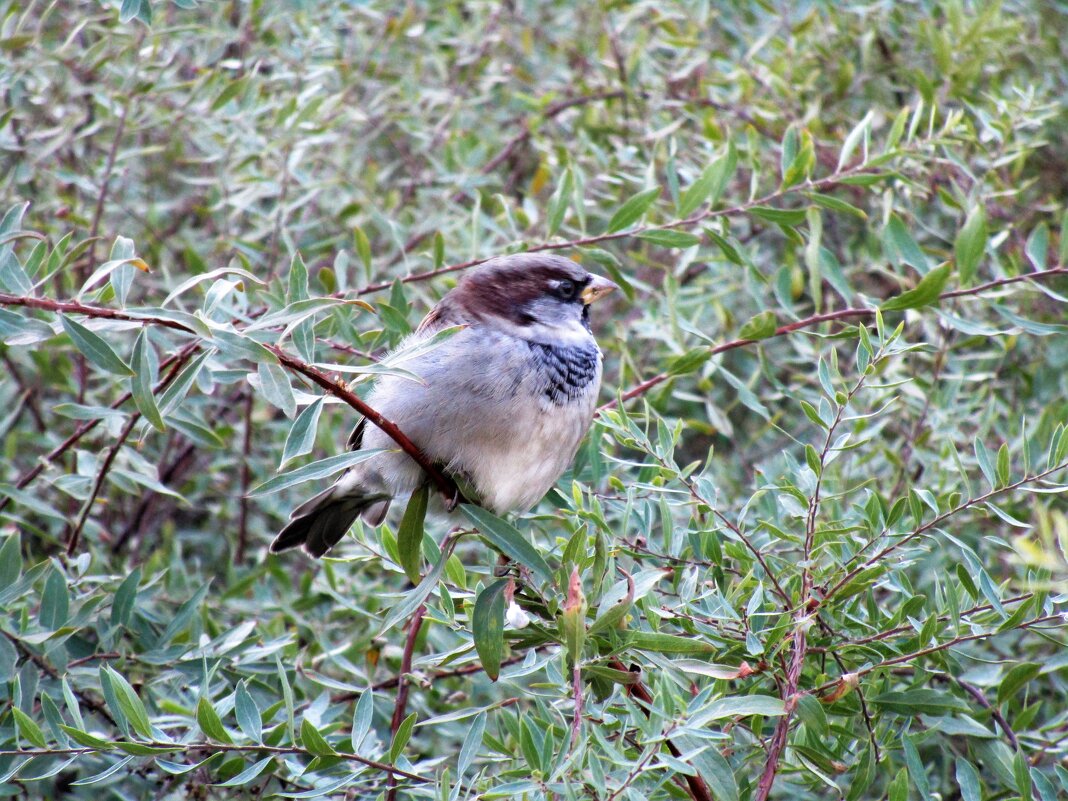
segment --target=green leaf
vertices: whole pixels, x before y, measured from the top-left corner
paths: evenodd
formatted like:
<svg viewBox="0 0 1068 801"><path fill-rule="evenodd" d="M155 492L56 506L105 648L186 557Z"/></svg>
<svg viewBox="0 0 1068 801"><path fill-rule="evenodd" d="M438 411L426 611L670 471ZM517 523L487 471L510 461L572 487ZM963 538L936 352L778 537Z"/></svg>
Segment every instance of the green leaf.
<svg viewBox="0 0 1068 801"><path fill-rule="evenodd" d="M909 792L908 773L907 768L901 768L890 783L888 787L888 796L887 801L908 801Z"/></svg>
<svg viewBox="0 0 1068 801"><path fill-rule="evenodd" d="M1047 269L1048 263L1049 239L1049 228L1045 222L1041 222L1033 229L1026 242L1025 251L1027 256L1035 270L1039 271Z"/></svg>
<svg viewBox="0 0 1068 801"><path fill-rule="evenodd" d="M237 686L235 693L235 712L239 727L244 735L254 742L258 743L262 742L262 716L254 699L248 691L247 686L247 681L240 681Z"/></svg>
<svg viewBox="0 0 1068 801"><path fill-rule="evenodd" d="M777 330L777 321L774 312L766 310L750 318L741 328L738 333L738 339L759 340L774 336Z"/></svg>
<svg viewBox="0 0 1068 801"><path fill-rule="evenodd" d="M551 237L555 235L563 221L571 199L574 186L574 178L572 170L568 168L563 173L552 196L549 201L547 213L547 236Z"/></svg>
<svg viewBox="0 0 1068 801"><path fill-rule="evenodd" d="M729 143L727 152L715 160L704 169L698 179L682 194L678 210L680 217L688 217L700 206L706 202L713 206L719 200L735 170L737 161L736 152L732 143Z"/></svg>
<svg viewBox="0 0 1068 801"><path fill-rule="evenodd" d="M372 265L372 253L369 239L360 227L353 228L354 246L357 254L364 265L365 269L370 270Z"/></svg>
<svg viewBox="0 0 1068 801"><path fill-rule="evenodd" d="M198 701L196 709L196 720L203 733L212 741L227 744L232 744L233 740L225 729L218 714L209 700L205 697L201 696Z"/></svg>
<svg viewBox="0 0 1068 801"><path fill-rule="evenodd" d="M687 351L686 353L671 360L667 366L666 372L672 375L684 375L692 373L697 370L710 359L712 355L711 351L708 347L700 346Z"/></svg>
<svg viewBox="0 0 1068 801"><path fill-rule="evenodd" d="M1007 443L1003 443L999 450L996 464L996 468L999 486L1004 487L1010 483L1010 472L1011 468L1010 455Z"/></svg>
<svg viewBox="0 0 1068 801"><path fill-rule="evenodd" d="M390 747L388 761L392 764L396 763L409 739L417 717L417 713L413 712L400 724L394 737Z"/></svg>
<svg viewBox="0 0 1068 801"><path fill-rule="evenodd" d="M798 225L806 221L806 211L803 209L782 209L760 205L749 207L748 212L758 218L769 222L791 226Z"/></svg>
<svg viewBox="0 0 1068 801"><path fill-rule="evenodd" d="M125 626L128 622L136 601L140 581L142 573L141 567L137 566L130 574L126 576L117 589L113 599L110 620L111 626Z"/></svg>
<svg viewBox="0 0 1068 801"><path fill-rule="evenodd" d="M382 452L382 449L371 449L340 454L310 463L302 467L280 474L257 486L249 492L249 497L254 497L274 493L305 482L325 478L362 462Z"/></svg>
<svg viewBox="0 0 1068 801"><path fill-rule="evenodd" d="M485 672L492 681L496 681L499 675L504 646L504 617L505 609L504 590L508 583L508 579L499 579L483 589L476 598L472 615L472 631L474 644Z"/></svg>
<svg viewBox="0 0 1068 801"><path fill-rule="evenodd" d="M1005 703L1014 696L1025 686L1038 676L1042 668L1042 664L1026 662L1013 666L999 684L997 694L997 702L999 706Z"/></svg>
<svg viewBox="0 0 1068 801"><path fill-rule="evenodd" d="M720 698L712 701L703 709L697 712L691 719L690 724L694 725L707 726L710 722L721 719L756 715L767 716L783 716L786 712L784 702L780 699L772 696L762 695L746 695L740 696Z"/></svg>
<svg viewBox="0 0 1068 801"><path fill-rule="evenodd" d="M229 779L213 786L228 787L241 786L250 782L262 774L274 761L275 756L269 756L261 759Z"/></svg>
<svg viewBox="0 0 1068 801"><path fill-rule="evenodd" d="M820 207L833 211L848 213L861 219L866 220L868 215L862 210L852 205L845 201L835 197L815 192L805 192L804 196Z"/></svg>
<svg viewBox="0 0 1068 801"><path fill-rule="evenodd" d="M913 716L918 714L941 715L968 711L958 699L946 693L925 688L911 690L886 692L869 699L879 708L905 716Z"/></svg>
<svg viewBox="0 0 1068 801"><path fill-rule="evenodd" d="M60 728L73 740L77 743L82 746L99 750L108 750L112 748L112 744L106 740L94 736L80 729L61 724Z"/></svg>
<svg viewBox="0 0 1068 801"><path fill-rule="evenodd" d="M153 739L152 728L144 705L140 698L126 679L120 674L109 666L105 666L113 690L124 715L135 732L146 739Z"/></svg>
<svg viewBox="0 0 1068 801"><path fill-rule="evenodd" d="M21 573L22 569L21 542L20 535L16 529L4 538L3 544L0 548L0 587L9 587L17 580Z"/></svg>
<svg viewBox="0 0 1068 801"><path fill-rule="evenodd" d="M413 492L406 507L397 535L397 544L400 563L410 581L417 585L421 579L420 571L423 539L425 530L424 526L430 490L429 484L425 483Z"/></svg>
<svg viewBox="0 0 1068 801"><path fill-rule="evenodd" d="M529 569L543 582L550 585L554 583L553 572L540 554L520 533L515 527L485 509L469 504L461 504L461 510L478 528L480 533L498 550L506 556Z"/></svg>
<svg viewBox="0 0 1068 801"><path fill-rule="evenodd" d="M314 727L306 717L301 720L300 735L303 747L309 752L317 756L333 756L337 753L334 748L330 745L315 726Z"/></svg>
<svg viewBox="0 0 1068 801"><path fill-rule="evenodd" d="M153 379L148 350L149 346L147 342L147 329L143 329L135 342L132 360L134 373L130 379L130 387L134 402L138 409L144 417L157 431L164 432L166 428L156 403L153 391Z"/></svg>
<svg viewBox="0 0 1068 801"><path fill-rule="evenodd" d="M897 265L906 264L910 265L922 274L926 274L929 269L929 261L898 215L892 213L884 231L883 242L887 257Z"/></svg>
<svg viewBox="0 0 1068 801"><path fill-rule="evenodd" d="M986 246L988 236L984 210L981 206L977 206L970 213L955 240L954 249L960 280L963 285L970 284L976 273L980 261Z"/></svg>
<svg viewBox="0 0 1068 801"><path fill-rule="evenodd" d="M957 757L955 764L955 775L958 786L961 792L961 801L982 801L982 793L979 773L971 763L963 757Z"/></svg>
<svg viewBox="0 0 1068 801"><path fill-rule="evenodd" d="M919 755L914 736L904 736L901 740L906 766L914 788L918 791L920 798L926 801L930 801L930 792L928 780L926 774L926 766Z"/></svg>
<svg viewBox="0 0 1068 801"><path fill-rule="evenodd" d="M45 582L38 618L41 627L49 631L54 631L60 628L67 622L69 607L69 597L66 578L54 567L49 573Z"/></svg>
<svg viewBox="0 0 1068 801"><path fill-rule="evenodd" d="M407 593L402 602L392 609L383 622L378 634L380 636L402 620L413 614L435 588L445 568L452 550L452 543L447 548L443 548L441 556L416 588Z"/></svg>
<svg viewBox="0 0 1068 801"><path fill-rule="evenodd" d="M290 429L286 439L280 464L283 465L293 459L310 453L314 446L318 424L324 403L324 397L319 397L300 412Z"/></svg>
<svg viewBox="0 0 1068 801"><path fill-rule="evenodd" d="M661 247L679 249L692 247L700 244L700 237L686 232L669 229L653 229L638 233L637 238L650 242Z"/></svg>
<svg viewBox="0 0 1068 801"><path fill-rule="evenodd" d="M62 326L78 350L85 356L88 361L101 369L113 374L123 376L131 376L135 373L115 352L108 343L97 334L66 316L60 318Z"/></svg>
<svg viewBox="0 0 1068 801"><path fill-rule="evenodd" d="M660 186L642 191L633 196L622 205L611 218L606 229L606 233L615 233L629 226L643 216L661 193Z"/></svg>
<svg viewBox="0 0 1068 801"><path fill-rule="evenodd" d="M644 650L665 654L678 654L685 655L713 653L718 649L713 643L697 638L656 632L630 631L625 634L628 646L635 649Z"/></svg>
<svg viewBox="0 0 1068 801"><path fill-rule="evenodd" d="M10 710L13 716L19 735L36 747L41 748L47 748L48 743L41 729L37 723L16 706L12 706Z"/></svg>
<svg viewBox="0 0 1068 801"><path fill-rule="evenodd" d="M949 278L952 268L950 264L946 263L934 269L923 277L916 287L886 301L879 307L881 311L897 311L923 307L937 302Z"/></svg>
<svg viewBox="0 0 1068 801"><path fill-rule="evenodd" d="M266 400L285 414L291 420L296 414L296 402L287 371L279 363L262 362L257 365L257 372L261 391Z"/></svg>

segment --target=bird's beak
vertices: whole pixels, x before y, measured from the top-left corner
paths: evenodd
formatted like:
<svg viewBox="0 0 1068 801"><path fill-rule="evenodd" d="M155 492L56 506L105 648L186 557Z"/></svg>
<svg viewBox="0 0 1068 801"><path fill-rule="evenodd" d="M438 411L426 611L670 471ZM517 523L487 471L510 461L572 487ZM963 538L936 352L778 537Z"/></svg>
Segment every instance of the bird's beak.
<svg viewBox="0 0 1068 801"><path fill-rule="evenodd" d="M592 275L589 282L582 291L580 295L582 301L585 305L589 305L601 297L618 288L615 283L607 279L597 275Z"/></svg>

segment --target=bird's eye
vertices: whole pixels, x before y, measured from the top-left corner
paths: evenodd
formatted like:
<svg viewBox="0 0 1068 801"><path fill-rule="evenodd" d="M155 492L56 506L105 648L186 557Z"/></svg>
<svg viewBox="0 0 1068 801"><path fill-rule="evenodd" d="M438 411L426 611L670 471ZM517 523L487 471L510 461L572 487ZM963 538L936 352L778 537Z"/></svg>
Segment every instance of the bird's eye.
<svg viewBox="0 0 1068 801"><path fill-rule="evenodd" d="M572 281L565 279L558 282L556 286L556 292L559 297L565 300L571 300L575 297L576 287Z"/></svg>

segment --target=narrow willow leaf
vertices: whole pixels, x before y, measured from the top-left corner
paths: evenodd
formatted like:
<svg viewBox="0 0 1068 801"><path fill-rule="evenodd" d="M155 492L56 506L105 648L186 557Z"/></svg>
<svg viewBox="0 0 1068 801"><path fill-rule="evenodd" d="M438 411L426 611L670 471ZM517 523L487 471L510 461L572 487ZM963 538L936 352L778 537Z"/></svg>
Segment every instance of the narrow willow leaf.
<svg viewBox="0 0 1068 801"><path fill-rule="evenodd" d="M10 710L13 716L19 735L34 746L41 748L47 748L47 741L41 729L36 722L16 706L12 706Z"/></svg>
<svg viewBox="0 0 1068 801"><path fill-rule="evenodd" d="M803 209L783 209L759 205L748 208L748 212L754 216L769 222L791 226L800 224L806 221L806 211Z"/></svg>
<svg viewBox="0 0 1068 801"><path fill-rule="evenodd" d="M252 489L249 493L249 498L273 493L309 481L324 478L360 463L382 452L381 448L340 454L326 458L276 476Z"/></svg>
<svg viewBox="0 0 1068 801"><path fill-rule="evenodd" d="M417 585L421 578L420 571L425 519L430 491L429 483L425 483L413 493L406 507L397 535L397 547L401 566L412 583Z"/></svg>
<svg viewBox="0 0 1068 801"><path fill-rule="evenodd" d="M452 551L454 540L443 551L438 561L429 571L417 587L407 593L402 601L392 609L383 622L378 635L380 636L402 620L413 614L435 588L444 570Z"/></svg>
<svg viewBox="0 0 1068 801"><path fill-rule="evenodd" d="M201 695L196 708L196 720L203 733L212 741L227 744L231 744L233 740L225 729L218 714L209 700Z"/></svg>
<svg viewBox="0 0 1068 801"><path fill-rule="evenodd" d="M313 449L319 420L325 398L321 396L302 410L290 428L283 450L280 466L284 465L294 458L310 453Z"/></svg>
<svg viewBox="0 0 1068 801"><path fill-rule="evenodd" d="M151 726L146 709L141 699L126 679L112 668L106 667L113 689L123 713L136 733L147 739L152 739L153 735Z"/></svg>
<svg viewBox="0 0 1068 801"><path fill-rule="evenodd" d="M638 233L637 238L665 248L680 249L692 247L700 244L700 238L690 233L668 229L654 229Z"/></svg>
<svg viewBox="0 0 1068 801"><path fill-rule="evenodd" d="M106 769L92 776L76 780L71 782L71 786L83 786L95 784L103 781L121 770L135 758L134 756L126 756L113 764Z"/></svg>
<svg viewBox="0 0 1068 801"><path fill-rule="evenodd" d="M976 273L981 258L986 246L988 236L984 210L977 206L969 214L963 226L958 233L954 245L954 251L961 282L964 286L970 284Z"/></svg>
<svg viewBox="0 0 1068 801"><path fill-rule="evenodd" d="M116 590L112 603L110 622L112 626L125 626L128 622L136 601L138 589L142 572L141 567L137 566L124 579Z"/></svg>
<svg viewBox="0 0 1068 801"><path fill-rule="evenodd" d="M225 781L214 785L215 786L226 787L243 786L259 776L273 763L275 758L271 755L256 762L236 775Z"/></svg>
<svg viewBox="0 0 1068 801"><path fill-rule="evenodd" d="M112 748L112 744L106 740L94 736L78 728L65 725L61 725L62 730L74 741L80 745L98 750L108 750Z"/></svg>
<svg viewBox="0 0 1068 801"><path fill-rule="evenodd" d="M529 543L515 527L485 509L469 504L461 504L461 510L478 528L481 534L500 552L529 569L542 581L547 584L553 584L553 572L539 552Z"/></svg>
<svg viewBox="0 0 1068 801"><path fill-rule="evenodd" d="M912 690L886 692L869 699L876 707L907 716L918 714L941 715L968 711L957 698L946 693L924 687Z"/></svg>
<svg viewBox="0 0 1068 801"><path fill-rule="evenodd" d="M950 264L946 263L932 270L922 278L916 287L886 301L879 307L881 311L896 311L923 307L937 302L949 278L952 268Z"/></svg>
<svg viewBox="0 0 1068 801"><path fill-rule="evenodd" d="M683 194L679 204L679 213L681 217L688 217L704 203L714 206L722 195L736 168L737 156L733 143L729 143L727 151L708 166L694 183Z"/></svg>
<svg viewBox="0 0 1068 801"><path fill-rule="evenodd" d="M840 172L847 166L861 141L866 142L870 131L870 126L875 112L869 110L865 115L854 127L844 140L840 153L836 171ZM860 163L864 163L868 155L865 147Z"/></svg>
<svg viewBox="0 0 1068 801"><path fill-rule="evenodd" d="M564 172L559 181L555 190L548 203L547 216L547 234L550 238L555 235L563 221L571 200L574 186L574 178L572 170L568 168Z"/></svg>
<svg viewBox="0 0 1068 801"><path fill-rule="evenodd" d="M606 233L615 233L627 227L642 217L661 193L660 187L655 187L638 193L624 203L611 218L606 229Z"/></svg>
<svg viewBox="0 0 1068 801"><path fill-rule="evenodd" d="M86 358L89 362L101 369L113 374L123 376L131 376L135 373L115 352L107 342L94 332L71 319L63 315L60 319L62 327L71 339L75 346Z"/></svg>
<svg viewBox="0 0 1068 801"><path fill-rule="evenodd" d="M998 687L997 694L997 702L999 706L1006 702L1018 693L1021 689L1038 676L1042 669L1042 665L1035 663L1026 662L1014 666L1004 677Z"/></svg>
<svg viewBox="0 0 1068 801"><path fill-rule="evenodd" d="M409 739L417 717L417 713L413 712L400 724L394 737L390 747L388 760L391 764L397 761Z"/></svg>
<svg viewBox="0 0 1068 801"><path fill-rule="evenodd" d="M716 646L709 641L688 637L657 632L629 631L626 635L626 640L629 647L641 650L646 650L658 653L687 655L711 653L717 650Z"/></svg>
<svg viewBox="0 0 1068 801"><path fill-rule="evenodd" d="M254 699L247 689L247 681L241 681L237 686L235 693L235 714L242 733L252 741L258 743L262 742L262 720L260 711Z"/></svg>
<svg viewBox="0 0 1068 801"><path fill-rule="evenodd" d="M284 413L291 420L296 414L296 401L287 371L279 363L261 362L257 367L260 389L267 401Z"/></svg>
<svg viewBox="0 0 1068 801"><path fill-rule="evenodd" d="M373 690L369 687L361 693L354 711L351 733L351 748L353 753L360 753L361 748L367 736L370 732L374 709L374 697Z"/></svg>
<svg viewBox="0 0 1068 801"><path fill-rule="evenodd" d="M58 570L54 569L49 572L44 587L38 617L41 627L49 631L55 631L61 627L67 622L69 606L69 596L65 577Z"/></svg>
<svg viewBox="0 0 1068 801"><path fill-rule="evenodd" d="M845 201L835 197L819 193L811 192L805 192L804 196L820 207L833 211L848 213L861 219L867 219L867 213L853 205Z"/></svg>
<svg viewBox="0 0 1068 801"><path fill-rule="evenodd" d="M487 715L486 711L480 711L472 722L461 748L457 764L457 776L462 778L481 746L486 725Z"/></svg>
<svg viewBox="0 0 1068 801"><path fill-rule="evenodd" d="M891 214L883 234L883 242L885 254L890 261L897 265L906 264L910 265L922 274L926 274L930 267L930 262L902 221L897 215Z"/></svg>
<svg viewBox="0 0 1068 801"><path fill-rule="evenodd" d="M143 416L157 431L164 432L166 428L156 402L153 392L153 379L148 350L147 329L143 329L135 342L132 360L134 372L130 380L131 393L136 406Z"/></svg>
<svg viewBox="0 0 1068 801"><path fill-rule="evenodd" d="M777 321L774 312L766 310L750 318L741 328L738 333L738 339L760 340L774 336L777 329Z"/></svg>
<svg viewBox="0 0 1068 801"><path fill-rule="evenodd" d="M1049 228L1045 222L1041 222L1033 229L1026 242L1025 251L1035 271L1047 270L1049 245Z"/></svg>
<svg viewBox="0 0 1068 801"><path fill-rule="evenodd" d="M300 736L303 747L309 752L317 756L331 756L336 755L336 751L327 741L315 726L305 717L302 721L300 729Z"/></svg>
<svg viewBox="0 0 1068 801"><path fill-rule="evenodd" d="M477 596L472 615L472 630L474 645L486 673L491 680L496 681L499 675L504 646L504 615L505 609L504 590L508 583L507 579L499 579L483 589Z"/></svg>

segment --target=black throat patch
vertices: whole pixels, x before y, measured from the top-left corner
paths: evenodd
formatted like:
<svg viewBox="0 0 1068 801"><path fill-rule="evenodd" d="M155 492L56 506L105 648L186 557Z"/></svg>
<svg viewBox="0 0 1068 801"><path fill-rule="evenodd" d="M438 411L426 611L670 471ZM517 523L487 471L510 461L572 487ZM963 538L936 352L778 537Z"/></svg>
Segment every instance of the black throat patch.
<svg viewBox="0 0 1068 801"><path fill-rule="evenodd" d="M598 364L599 352L595 344L579 345L550 345L528 341L529 348L544 378L543 394L555 405L562 405L584 393L596 376Z"/></svg>

